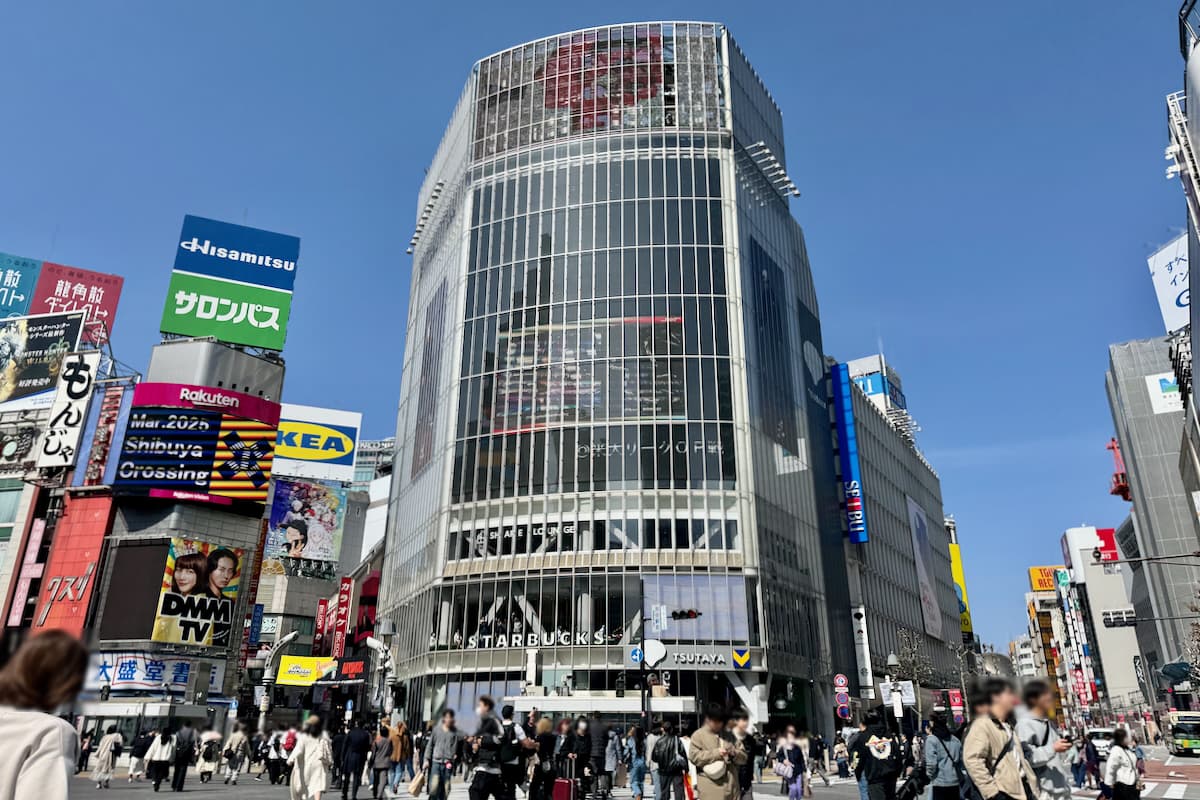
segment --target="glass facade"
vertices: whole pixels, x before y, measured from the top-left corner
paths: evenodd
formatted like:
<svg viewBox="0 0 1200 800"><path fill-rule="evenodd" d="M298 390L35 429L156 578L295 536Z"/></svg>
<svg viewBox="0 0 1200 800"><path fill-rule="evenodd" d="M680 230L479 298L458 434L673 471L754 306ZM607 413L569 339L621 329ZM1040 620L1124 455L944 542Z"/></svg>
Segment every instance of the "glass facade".
<svg viewBox="0 0 1200 800"><path fill-rule="evenodd" d="M840 541L818 317L803 239L783 196L745 148L769 143L783 162L781 114L722 26L708 23L648 23L591 29L543 39L489 57L478 63L423 188L421 226L439 231L435 240L417 242L381 612L395 619L397 664L415 716L427 716L444 702L469 713L470 686L517 691L536 650L536 682L550 692L568 679L576 689L625 686L629 648L652 635L684 659L671 693L730 698L735 684L767 684L767 653L774 676L815 676L831 662L821 536ZM750 664L735 676L728 658L732 652L750 652ZM728 674L715 684L702 670Z"/></svg>

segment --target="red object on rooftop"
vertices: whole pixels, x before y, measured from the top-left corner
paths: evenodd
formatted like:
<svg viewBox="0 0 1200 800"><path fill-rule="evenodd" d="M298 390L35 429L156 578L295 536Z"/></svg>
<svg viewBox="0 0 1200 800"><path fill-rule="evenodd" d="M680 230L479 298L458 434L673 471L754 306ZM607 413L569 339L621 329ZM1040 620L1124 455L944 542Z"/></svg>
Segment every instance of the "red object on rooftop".
<svg viewBox="0 0 1200 800"><path fill-rule="evenodd" d="M1126 469L1119 442L1115 438L1111 438L1105 448L1113 452L1114 468L1110 489L1110 494L1119 496L1126 501L1131 501L1130 490Z"/></svg>

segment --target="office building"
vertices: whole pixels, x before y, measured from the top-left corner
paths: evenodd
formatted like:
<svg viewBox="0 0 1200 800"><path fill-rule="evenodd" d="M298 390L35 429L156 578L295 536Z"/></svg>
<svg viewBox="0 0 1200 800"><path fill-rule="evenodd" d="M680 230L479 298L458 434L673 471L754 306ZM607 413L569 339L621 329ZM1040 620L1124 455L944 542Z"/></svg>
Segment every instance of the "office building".
<svg viewBox="0 0 1200 800"><path fill-rule="evenodd" d="M393 436L385 439L361 441L358 446L357 459L355 465L355 476L352 488L356 491L370 492L370 485L373 480L391 474L391 468L397 442Z"/></svg>
<svg viewBox="0 0 1200 800"><path fill-rule="evenodd" d="M1040 673L1036 662L1033 641L1029 634L1023 634L1009 643L1009 656L1014 668L1015 675L1021 682L1039 677Z"/></svg>
<svg viewBox="0 0 1200 800"><path fill-rule="evenodd" d="M852 658L851 608L840 558L844 544L829 431L828 388L815 292L801 229L792 217L781 112L725 26L709 23L650 23L591 28L528 42L480 60L470 74L419 194L393 487L379 610L398 632L391 644L411 719L451 706L470 727L474 695L486 692L547 713L637 713L643 643L663 642L665 657L654 672L653 713L691 715L704 700L737 700L760 722L771 713L831 729L832 676ZM941 530L940 506L929 505L931 527Z"/></svg>
<svg viewBox="0 0 1200 800"><path fill-rule="evenodd" d="M1184 488L1180 471L1180 451L1184 417L1182 395L1168 355L1168 341L1163 337L1111 345L1106 387L1132 504L1133 542L1142 558L1171 557L1200 550L1200 540L1194 522L1195 510ZM1144 570L1151 614L1138 614L1137 636L1148 669L1156 670L1181 659L1190 628L1189 620L1200 570L1184 561L1152 561L1133 566L1135 581Z"/></svg>

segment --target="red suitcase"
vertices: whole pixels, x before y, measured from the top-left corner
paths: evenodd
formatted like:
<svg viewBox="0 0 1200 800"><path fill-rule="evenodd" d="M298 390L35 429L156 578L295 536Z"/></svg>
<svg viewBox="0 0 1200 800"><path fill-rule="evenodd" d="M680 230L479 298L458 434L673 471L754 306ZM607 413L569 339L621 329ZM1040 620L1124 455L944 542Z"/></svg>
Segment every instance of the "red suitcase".
<svg viewBox="0 0 1200 800"><path fill-rule="evenodd" d="M555 780L552 792L552 800L577 800L578 787L574 777L573 762L567 761L571 766L568 777L560 777Z"/></svg>

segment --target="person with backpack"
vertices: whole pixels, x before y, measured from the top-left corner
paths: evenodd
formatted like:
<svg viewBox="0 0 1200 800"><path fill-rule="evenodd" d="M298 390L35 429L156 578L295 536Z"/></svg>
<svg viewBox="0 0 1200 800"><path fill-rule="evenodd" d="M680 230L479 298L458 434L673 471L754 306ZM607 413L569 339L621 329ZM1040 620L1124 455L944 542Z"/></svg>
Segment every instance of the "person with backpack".
<svg viewBox="0 0 1200 800"><path fill-rule="evenodd" d="M931 787L931 800L960 800L962 786L965 780L962 765L962 744L949 730L946 711L935 711L931 716L931 730L926 739L924 751L924 768Z"/></svg>
<svg viewBox="0 0 1200 800"><path fill-rule="evenodd" d="M896 784L906 765L906 748L899 735L889 730L882 707L869 709L864 718L865 728L855 740L853 750L858 759L858 775L865 786L868 800L893 800L896 796Z"/></svg>
<svg viewBox="0 0 1200 800"><path fill-rule="evenodd" d="M221 743L223 738L219 732L214 730L207 723L200 734L197 767L199 779L202 784L211 782L213 775L218 768L221 757Z"/></svg>
<svg viewBox="0 0 1200 800"><path fill-rule="evenodd" d="M1033 768L1041 791L1041 800L1069 800L1072 793L1070 763L1067 753L1071 748L1070 740L1062 737L1050 717L1054 708L1054 695L1048 683L1042 680L1031 680L1025 686L1023 692L1024 707L1016 710L1016 735L1020 739L1026 757Z"/></svg>
<svg viewBox="0 0 1200 800"><path fill-rule="evenodd" d="M505 705L501 711L501 724L503 735L500 747L501 774L508 797L515 797L516 787L524 785L527 777L527 763L530 752L537 747L537 743L527 735L524 728L514 720L515 708L511 705Z"/></svg>
<svg viewBox="0 0 1200 800"><path fill-rule="evenodd" d="M984 800L1032 800L1037 797L1035 773L1013 728L1008 721L1017 703L1017 698L1011 682L1001 677L990 677L981 682L980 693L988 702L988 715L974 720L963 742L963 766L975 789Z"/></svg>
<svg viewBox="0 0 1200 800"><path fill-rule="evenodd" d="M146 755L157 732L152 730L139 733L135 738L131 747L127 779L131 783L135 780L141 781L146 773Z"/></svg>
<svg viewBox="0 0 1200 800"><path fill-rule="evenodd" d="M476 756L476 764L475 773L469 788L469 800L484 800L489 797L499 800L512 800L503 773L502 744L505 738L505 732L501 722L495 717L495 701L488 695L483 695L478 698L477 709L479 724L475 734L471 739L471 747Z"/></svg>
<svg viewBox="0 0 1200 800"><path fill-rule="evenodd" d="M689 763L684 745L676 733L673 723L669 720L663 720L661 724L661 734L654 746L652 757L657 766L662 794L661 799L656 795L655 800L665 800L673 795L674 800L687 800L685 793L684 776L687 772Z"/></svg>
<svg viewBox="0 0 1200 800"><path fill-rule="evenodd" d="M171 781L172 791L182 792L188 771L190 767L197 748L197 738L196 733L189 720L184 719L175 735L174 767Z"/></svg>

